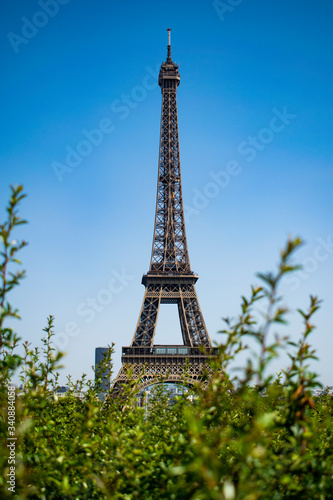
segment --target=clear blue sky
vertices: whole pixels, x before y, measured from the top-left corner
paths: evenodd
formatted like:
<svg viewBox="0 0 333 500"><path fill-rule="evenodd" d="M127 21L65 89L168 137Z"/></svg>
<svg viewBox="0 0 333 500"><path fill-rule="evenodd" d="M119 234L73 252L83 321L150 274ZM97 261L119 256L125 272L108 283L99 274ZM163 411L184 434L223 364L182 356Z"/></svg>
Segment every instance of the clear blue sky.
<svg viewBox="0 0 333 500"><path fill-rule="evenodd" d="M239 310L240 295L248 293L250 284L258 283L254 273L275 268L279 252L289 234L302 236L307 243L297 256L305 267L304 273L286 283L282 290L291 308L307 305L309 292L324 299L312 340L321 361L315 365L324 383L333 386L332 283L333 252L332 243L332 4L327 0L266 1L262 0L225 1L228 10L205 1L129 2L62 0L46 1L6 0L0 6L1 59L1 161L0 212L2 220L11 183L23 183L28 196L21 209L30 224L17 235L30 241L21 255L28 277L11 299L20 309L22 321L16 323L18 333L38 346L47 315L54 314L58 341L67 353L62 381L69 372L75 377L91 372L95 347L116 342L115 370L119 370L121 347L131 343L144 292L140 277L148 270L154 222L161 98L155 75L166 55L167 27L172 27L172 57L180 66L181 82L178 93L182 173L188 240L192 269L199 274L197 292L211 338L218 341L223 316L235 316ZM166 305L161 310L156 343L180 343L180 335L175 309ZM297 340L301 326L293 312L287 332Z"/></svg>

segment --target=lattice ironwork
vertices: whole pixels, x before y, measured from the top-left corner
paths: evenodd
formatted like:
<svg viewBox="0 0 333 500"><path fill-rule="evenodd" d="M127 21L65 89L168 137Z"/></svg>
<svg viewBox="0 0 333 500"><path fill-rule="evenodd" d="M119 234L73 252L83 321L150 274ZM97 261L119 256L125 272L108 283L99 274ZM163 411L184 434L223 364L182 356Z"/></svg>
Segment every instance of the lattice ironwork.
<svg viewBox="0 0 333 500"><path fill-rule="evenodd" d="M199 382L209 369L208 365L191 365L188 367L181 365L177 365L169 363L162 363L147 365L143 365L140 363L134 363L129 366L131 367L122 366L117 378L118 385L123 384L128 382L128 370L130 367L131 375L131 381L139 383L138 389L141 391L154 384L163 382L164 383L175 383L179 384L183 383L192 386Z"/></svg>
<svg viewBox="0 0 333 500"><path fill-rule="evenodd" d="M149 272L143 276L142 282L145 286L145 293L138 321L131 345L128 349L132 349L134 354L130 357L123 356L122 360L123 364L130 364L132 371L132 378L136 379L142 371L145 362L144 383L162 376L167 380L177 381L182 378L186 359L191 359L189 378L193 381L199 379L206 362L206 356L197 358L177 353L173 359L163 360L147 350L153 348L156 326L160 304L167 303L177 303L184 346L191 348L211 348L211 343L200 307L195 288L195 284L198 278L191 270L186 236L182 192L178 126L177 99L177 89L180 82L179 67L171 59L170 30L169 31L169 42L166 62L162 63L159 76L159 83L162 93L162 104L157 194L155 223L151 258ZM123 365L117 377L114 388L127 380L127 371ZM147 349L144 358L135 351L136 348Z"/></svg>

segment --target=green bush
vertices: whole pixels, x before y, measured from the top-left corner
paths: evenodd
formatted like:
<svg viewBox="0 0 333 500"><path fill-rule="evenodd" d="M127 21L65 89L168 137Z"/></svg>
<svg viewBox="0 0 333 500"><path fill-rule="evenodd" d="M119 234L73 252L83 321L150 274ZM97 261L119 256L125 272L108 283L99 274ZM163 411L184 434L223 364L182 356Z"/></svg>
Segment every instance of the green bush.
<svg viewBox="0 0 333 500"><path fill-rule="evenodd" d="M272 330L287 322L288 313L279 296L279 286L285 275L298 268L290 263L294 252L302 242L298 239L288 241L276 272L259 275L263 287L252 288L249 298L242 297L241 312L235 321L227 319L217 359L211 360L211 373L207 380L178 397L171 406L164 391L158 388L148 407L138 407L134 390L129 386L124 388L122 399L110 398L103 404L98 398L101 380L87 381L85 375L77 382L69 381L70 390L61 398L56 395L61 356L52 346L53 318L48 318L42 350L34 349L25 341L23 357L17 354L16 349L20 341L12 328L5 327L6 319L18 316L18 312L8 303L8 295L24 276L24 272L10 270L15 266L21 266L16 254L26 245L11 240L12 233L22 222L16 209L24 196L21 186L13 188L7 211L7 220L0 228L3 245L0 268L1 281L0 298L0 362L1 366L0 411L1 467L0 498L43 499L169 499L173 500L198 499L234 500L325 499L333 498L332 399L326 395L314 399L312 390L320 385L316 374L309 371L309 361L316 356L309 343L309 336L313 330L312 318L319 306L317 298L311 296L308 310L299 310L304 326L303 333L298 343L290 342L287 337L272 336ZM15 492L9 490L10 452L8 445L8 386L18 373L24 389L16 395ZM269 372L270 363L283 347L289 349L290 367L273 379ZM248 361L234 377L231 367L240 352L248 352ZM84 401L74 396L77 384L87 392ZM249 338L254 339L258 348L253 350L246 346Z"/></svg>

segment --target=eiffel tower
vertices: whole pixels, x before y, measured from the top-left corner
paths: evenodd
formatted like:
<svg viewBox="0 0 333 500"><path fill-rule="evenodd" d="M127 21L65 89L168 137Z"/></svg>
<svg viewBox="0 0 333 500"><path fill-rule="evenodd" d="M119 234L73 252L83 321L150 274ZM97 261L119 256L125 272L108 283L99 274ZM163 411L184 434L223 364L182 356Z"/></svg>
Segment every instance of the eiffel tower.
<svg viewBox="0 0 333 500"><path fill-rule="evenodd" d="M113 386L114 391L128 381L126 365L131 368L131 379L136 380L141 376L140 390L144 389L159 379L171 383L183 382L185 374L187 383L191 385L200 379L207 365L207 355L214 353L197 297L195 286L198 276L191 270L186 237L181 180L177 104L177 88L180 83L179 66L173 62L171 55L170 28L168 31L167 59L161 66L158 82L162 92L162 105L157 196L155 223L152 251L149 271L143 275L142 283L145 287L145 293L138 321L131 345L122 349L122 366ZM154 345L154 339L160 304L171 304L176 302L178 309L183 345Z"/></svg>

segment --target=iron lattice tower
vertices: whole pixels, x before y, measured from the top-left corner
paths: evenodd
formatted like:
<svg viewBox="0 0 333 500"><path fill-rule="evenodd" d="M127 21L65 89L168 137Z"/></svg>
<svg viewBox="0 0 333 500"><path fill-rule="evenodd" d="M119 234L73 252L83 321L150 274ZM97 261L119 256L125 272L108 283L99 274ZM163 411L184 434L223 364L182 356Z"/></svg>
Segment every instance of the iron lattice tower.
<svg viewBox="0 0 333 500"><path fill-rule="evenodd" d="M214 353L196 293L195 286L198 276L191 271L186 235L182 194L177 105L177 88L180 83L179 66L173 62L171 57L170 28L168 30L167 60L162 63L159 75L159 83L162 93L162 103L159 160L155 224L149 272L142 277L142 283L145 287L145 294L133 339L130 347L122 347L122 367L115 381L114 388L118 388L120 383L128 380L124 364L130 364L132 369L132 378L137 378L144 371L142 389L158 377L168 382L179 382L187 369L189 383L193 383L200 378L202 371L206 366L207 353ZM160 303L176 303L178 308L183 344L179 346L172 345L153 345ZM204 346L206 354L202 351Z"/></svg>

